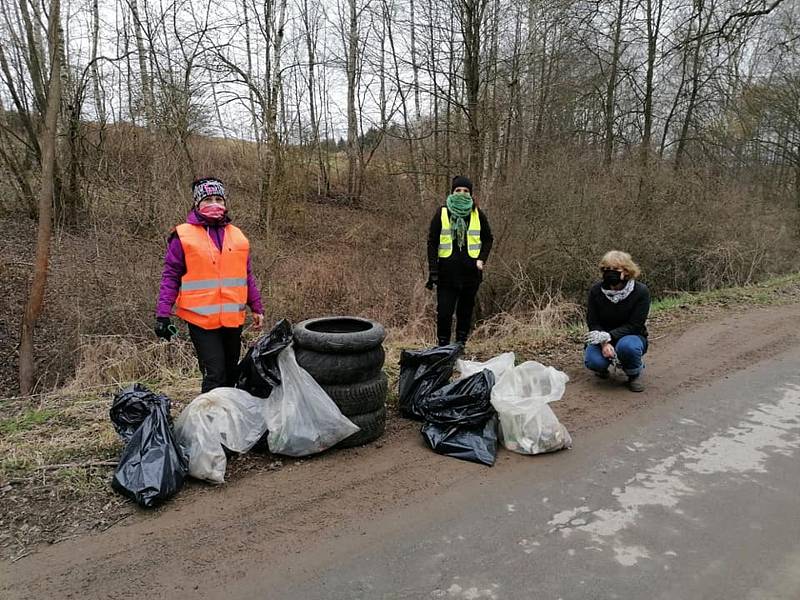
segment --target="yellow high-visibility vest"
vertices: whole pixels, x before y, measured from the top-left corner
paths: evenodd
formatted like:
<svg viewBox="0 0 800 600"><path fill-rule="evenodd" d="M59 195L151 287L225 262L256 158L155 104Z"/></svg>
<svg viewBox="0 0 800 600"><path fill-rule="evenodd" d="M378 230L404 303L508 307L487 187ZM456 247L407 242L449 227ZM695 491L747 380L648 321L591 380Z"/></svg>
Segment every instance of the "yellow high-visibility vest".
<svg viewBox="0 0 800 600"><path fill-rule="evenodd" d="M451 227L448 211L446 206L441 208L441 228L438 255L441 258L446 258L452 255L453 248L454 232ZM470 219L467 232L467 245L468 255L472 258L477 259L481 249L481 228L478 210L474 208L471 213Z"/></svg>

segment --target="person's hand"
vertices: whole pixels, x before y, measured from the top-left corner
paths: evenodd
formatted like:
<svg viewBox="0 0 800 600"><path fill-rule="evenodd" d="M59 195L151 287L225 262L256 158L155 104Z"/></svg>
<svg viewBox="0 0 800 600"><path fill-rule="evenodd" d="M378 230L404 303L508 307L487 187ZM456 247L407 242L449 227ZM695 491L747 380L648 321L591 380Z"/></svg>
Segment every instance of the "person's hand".
<svg viewBox="0 0 800 600"><path fill-rule="evenodd" d="M425 285L426 289L432 290L434 287L438 282L438 273L430 273L427 281Z"/></svg>
<svg viewBox="0 0 800 600"><path fill-rule="evenodd" d="M169 317L157 317L154 330L157 337L168 341L174 336L175 329L172 325Z"/></svg>
<svg viewBox="0 0 800 600"><path fill-rule="evenodd" d="M614 358L616 355L615 349L611 343L604 343L601 347L602 354L605 358L610 360Z"/></svg>
<svg viewBox="0 0 800 600"><path fill-rule="evenodd" d="M478 270L483 271L484 267L484 261L480 260L477 260L476 263Z"/></svg>
<svg viewBox="0 0 800 600"><path fill-rule="evenodd" d="M253 313L252 316L253 321L252 330L262 330L264 318L263 314L257 313Z"/></svg>

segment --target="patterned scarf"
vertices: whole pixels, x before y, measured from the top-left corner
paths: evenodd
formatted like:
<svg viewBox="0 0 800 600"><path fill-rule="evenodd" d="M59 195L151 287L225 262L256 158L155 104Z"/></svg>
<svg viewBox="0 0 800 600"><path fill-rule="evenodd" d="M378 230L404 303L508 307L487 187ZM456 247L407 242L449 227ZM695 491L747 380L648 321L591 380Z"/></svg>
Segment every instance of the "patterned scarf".
<svg viewBox="0 0 800 600"><path fill-rule="evenodd" d="M467 227L466 218L470 216L474 203L470 194L456 193L448 196L446 201L447 207L453 218L451 224L459 249L463 250L466 240L466 235Z"/></svg>
<svg viewBox="0 0 800 600"><path fill-rule="evenodd" d="M617 290L608 290L601 287L601 290L608 300L613 303L616 304L626 299L632 292L634 288L634 280L630 279L623 289Z"/></svg>

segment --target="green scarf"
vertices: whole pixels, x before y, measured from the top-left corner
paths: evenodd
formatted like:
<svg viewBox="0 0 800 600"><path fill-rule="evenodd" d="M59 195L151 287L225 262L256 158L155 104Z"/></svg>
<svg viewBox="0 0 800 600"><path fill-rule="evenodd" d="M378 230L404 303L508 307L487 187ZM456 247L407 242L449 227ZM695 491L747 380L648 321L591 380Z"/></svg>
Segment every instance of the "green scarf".
<svg viewBox="0 0 800 600"><path fill-rule="evenodd" d="M474 203L471 195L463 193L456 193L448 196L446 202L447 207L452 217L451 227L454 233L459 249L463 250L466 240L467 223L465 219L470 215L473 209Z"/></svg>

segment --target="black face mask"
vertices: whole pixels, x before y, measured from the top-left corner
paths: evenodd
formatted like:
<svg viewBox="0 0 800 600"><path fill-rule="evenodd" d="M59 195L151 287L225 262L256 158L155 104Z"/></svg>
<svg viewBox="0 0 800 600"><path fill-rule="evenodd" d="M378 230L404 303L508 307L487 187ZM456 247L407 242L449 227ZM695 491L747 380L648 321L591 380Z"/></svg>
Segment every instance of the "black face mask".
<svg viewBox="0 0 800 600"><path fill-rule="evenodd" d="M608 289L621 283L623 279L622 280L622 275L619 271L613 270L603 270L603 281L602 288Z"/></svg>

